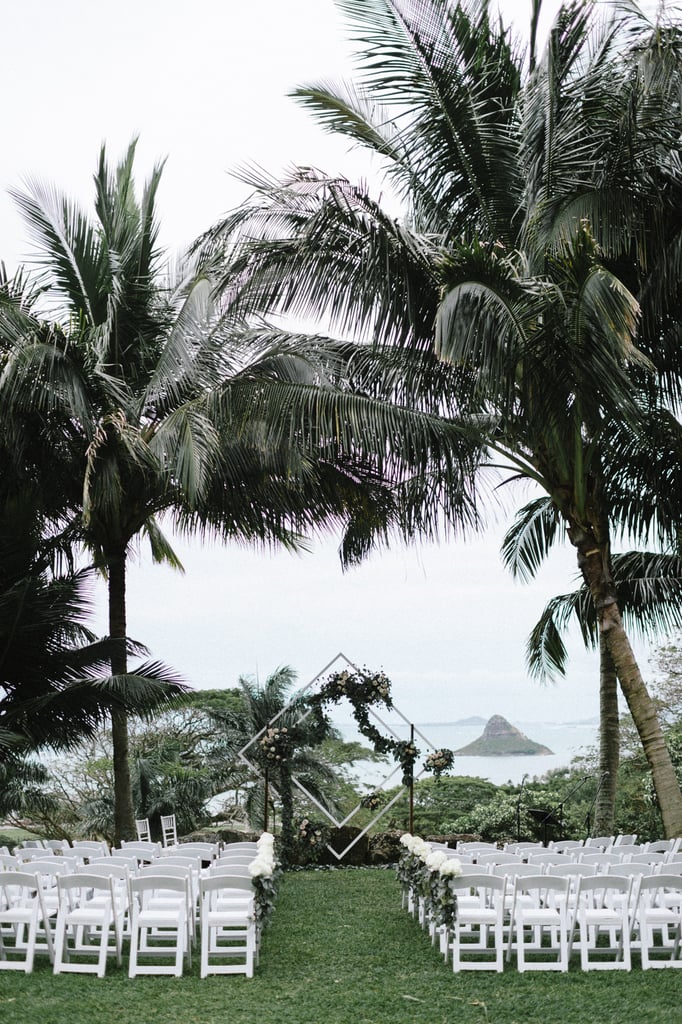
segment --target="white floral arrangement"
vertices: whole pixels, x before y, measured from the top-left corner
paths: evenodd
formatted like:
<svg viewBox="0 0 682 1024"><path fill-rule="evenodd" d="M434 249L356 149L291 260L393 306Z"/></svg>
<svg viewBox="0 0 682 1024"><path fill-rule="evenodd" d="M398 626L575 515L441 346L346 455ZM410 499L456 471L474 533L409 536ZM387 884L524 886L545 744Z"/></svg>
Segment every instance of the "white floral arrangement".
<svg viewBox="0 0 682 1024"><path fill-rule="evenodd" d="M425 866L431 871L438 871L443 863L448 859L446 854L441 850L436 849L431 851L425 859Z"/></svg>
<svg viewBox="0 0 682 1024"><path fill-rule="evenodd" d="M248 871L252 878L260 877L267 878L272 877L274 869L274 863L262 856L258 856L248 864Z"/></svg>
<svg viewBox="0 0 682 1024"><path fill-rule="evenodd" d="M274 851L275 838L273 834L268 832L263 832L256 842L256 845L259 851L264 850Z"/></svg>
<svg viewBox="0 0 682 1024"><path fill-rule="evenodd" d="M439 866L438 870L441 877L458 877L462 875L462 871L461 862L456 858L444 855L444 859Z"/></svg>
<svg viewBox="0 0 682 1024"><path fill-rule="evenodd" d="M287 727L268 727L263 735L258 741L261 749L266 760L278 762L286 759L289 752L289 743L290 739Z"/></svg>
<svg viewBox="0 0 682 1024"><path fill-rule="evenodd" d="M444 772L449 770L454 765L454 755L452 751L445 748L441 748L428 754L425 760L424 768L438 777Z"/></svg>

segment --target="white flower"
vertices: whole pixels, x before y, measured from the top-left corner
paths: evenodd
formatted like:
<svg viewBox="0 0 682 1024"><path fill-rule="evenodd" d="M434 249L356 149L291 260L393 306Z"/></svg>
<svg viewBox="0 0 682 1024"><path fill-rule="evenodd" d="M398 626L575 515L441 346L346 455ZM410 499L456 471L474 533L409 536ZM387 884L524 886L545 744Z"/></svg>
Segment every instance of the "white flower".
<svg viewBox="0 0 682 1024"><path fill-rule="evenodd" d="M441 850L433 850L427 857L425 861L426 867L433 871L437 871L443 862L448 859L446 854Z"/></svg>
<svg viewBox="0 0 682 1024"><path fill-rule="evenodd" d="M257 847L260 848L267 846L271 847L274 846L274 835L268 832L263 832L259 838L256 843Z"/></svg>
<svg viewBox="0 0 682 1024"><path fill-rule="evenodd" d="M410 846L414 837L409 833L404 833L399 840L400 844L409 849Z"/></svg>
<svg viewBox="0 0 682 1024"><path fill-rule="evenodd" d="M263 858L258 857L248 865L249 874L253 877L268 877L272 876L273 868L270 863Z"/></svg>
<svg viewBox="0 0 682 1024"><path fill-rule="evenodd" d="M462 875L461 863L458 859L445 856L444 860L440 865L439 872L442 877L456 877Z"/></svg>
<svg viewBox="0 0 682 1024"><path fill-rule="evenodd" d="M431 846L419 837L416 837L411 852L420 859L425 860L428 855L431 851Z"/></svg>

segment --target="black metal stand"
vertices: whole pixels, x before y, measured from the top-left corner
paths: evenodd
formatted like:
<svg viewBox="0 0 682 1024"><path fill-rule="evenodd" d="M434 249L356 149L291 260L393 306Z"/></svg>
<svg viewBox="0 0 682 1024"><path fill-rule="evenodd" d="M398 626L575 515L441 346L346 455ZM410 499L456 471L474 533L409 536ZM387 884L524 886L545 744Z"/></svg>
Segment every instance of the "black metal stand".
<svg viewBox="0 0 682 1024"><path fill-rule="evenodd" d="M524 786L528 776L524 775L522 779L516 805L516 813L517 835L516 837L517 843L521 841L521 806Z"/></svg>
<svg viewBox="0 0 682 1024"><path fill-rule="evenodd" d="M586 833L585 838L589 838L592 821L592 815L605 780L609 775L608 770L602 773L597 786L594 797L588 809L585 819L585 825Z"/></svg>
<svg viewBox="0 0 682 1024"><path fill-rule="evenodd" d="M565 838L564 831L564 806L582 787L592 777L588 776L584 776L564 797L555 807L547 811L546 820L542 819L540 823L544 825L544 834L543 843L547 846L547 823L551 817L558 827L560 838Z"/></svg>

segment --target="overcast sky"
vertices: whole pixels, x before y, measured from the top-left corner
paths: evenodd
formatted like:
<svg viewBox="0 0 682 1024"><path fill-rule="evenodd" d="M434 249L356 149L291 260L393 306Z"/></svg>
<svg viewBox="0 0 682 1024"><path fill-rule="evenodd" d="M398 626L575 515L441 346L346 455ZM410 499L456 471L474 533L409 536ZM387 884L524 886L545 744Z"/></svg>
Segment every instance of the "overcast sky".
<svg viewBox="0 0 682 1024"><path fill-rule="evenodd" d="M3 10L4 45L1 74L5 144L0 166L0 255L10 270L30 256L30 243L6 190L29 176L52 182L92 208L92 177L102 141L115 161L135 134L139 136L137 177L140 182L157 159L168 158L158 198L163 243L175 252L246 196L232 172L241 165L255 162L273 173L298 163L352 175L372 174L364 159L324 133L286 95L294 85L348 74L350 45L333 0L262 0L248 5L215 0L118 0L117 4L77 0L24 0ZM513 720L572 721L598 714L598 668L595 654L586 655L576 640L568 680L544 689L527 677L524 665L524 640L549 596L572 588L576 563L570 550L558 552L534 586L520 586L505 576L498 557L500 524L486 538L379 554L358 569L342 575L333 538L306 555L262 554L241 549L179 545L186 575L150 565L145 553L129 575L129 632L198 687L234 685L240 673L264 676L281 664L292 664L304 684L341 650L357 664L384 669L393 682L396 702L410 719L422 721L499 713ZM526 26L531 3L510 0L502 6ZM103 585L98 592L96 627L105 632Z"/></svg>

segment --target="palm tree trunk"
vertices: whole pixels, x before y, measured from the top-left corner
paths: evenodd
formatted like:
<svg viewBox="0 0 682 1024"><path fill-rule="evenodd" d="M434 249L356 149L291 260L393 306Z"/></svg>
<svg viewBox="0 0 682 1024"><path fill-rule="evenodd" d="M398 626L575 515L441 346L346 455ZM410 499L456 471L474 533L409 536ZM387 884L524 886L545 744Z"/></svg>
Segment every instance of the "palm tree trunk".
<svg viewBox="0 0 682 1024"><path fill-rule="evenodd" d="M120 709L112 709L113 768L114 772L114 839L117 846L123 840L133 840L136 834L130 769L127 713ZM107 557L109 600L109 633L111 638L120 640L111 657L111 675L125 674L127 670L126 638L127 634L126 613L126 563L125 552L118 552Z"/></svg>
<svg viewBox="0 0 682 1024"><path fill-rule="evenodd" d="M578 553L578 565L592 596L599 624L600 644L602 636L617 673L619 682L637 730L650 770L663 821L666 837L682 836L682 794L657 716L655 706L648 692L622 622L616 590L611 570L608 542L595 540L596 532L585 530L573 520L567 532Z"/></svg>
<svg viewBox="0 0 682 1024"><path fill-rule="evenodd" d="M604 636L600 634L600 731L599 764L600 782L595 811L594 835L609 835L615 831L615 807L620 750L620 734L618 704L618 677Z"/></svg>

